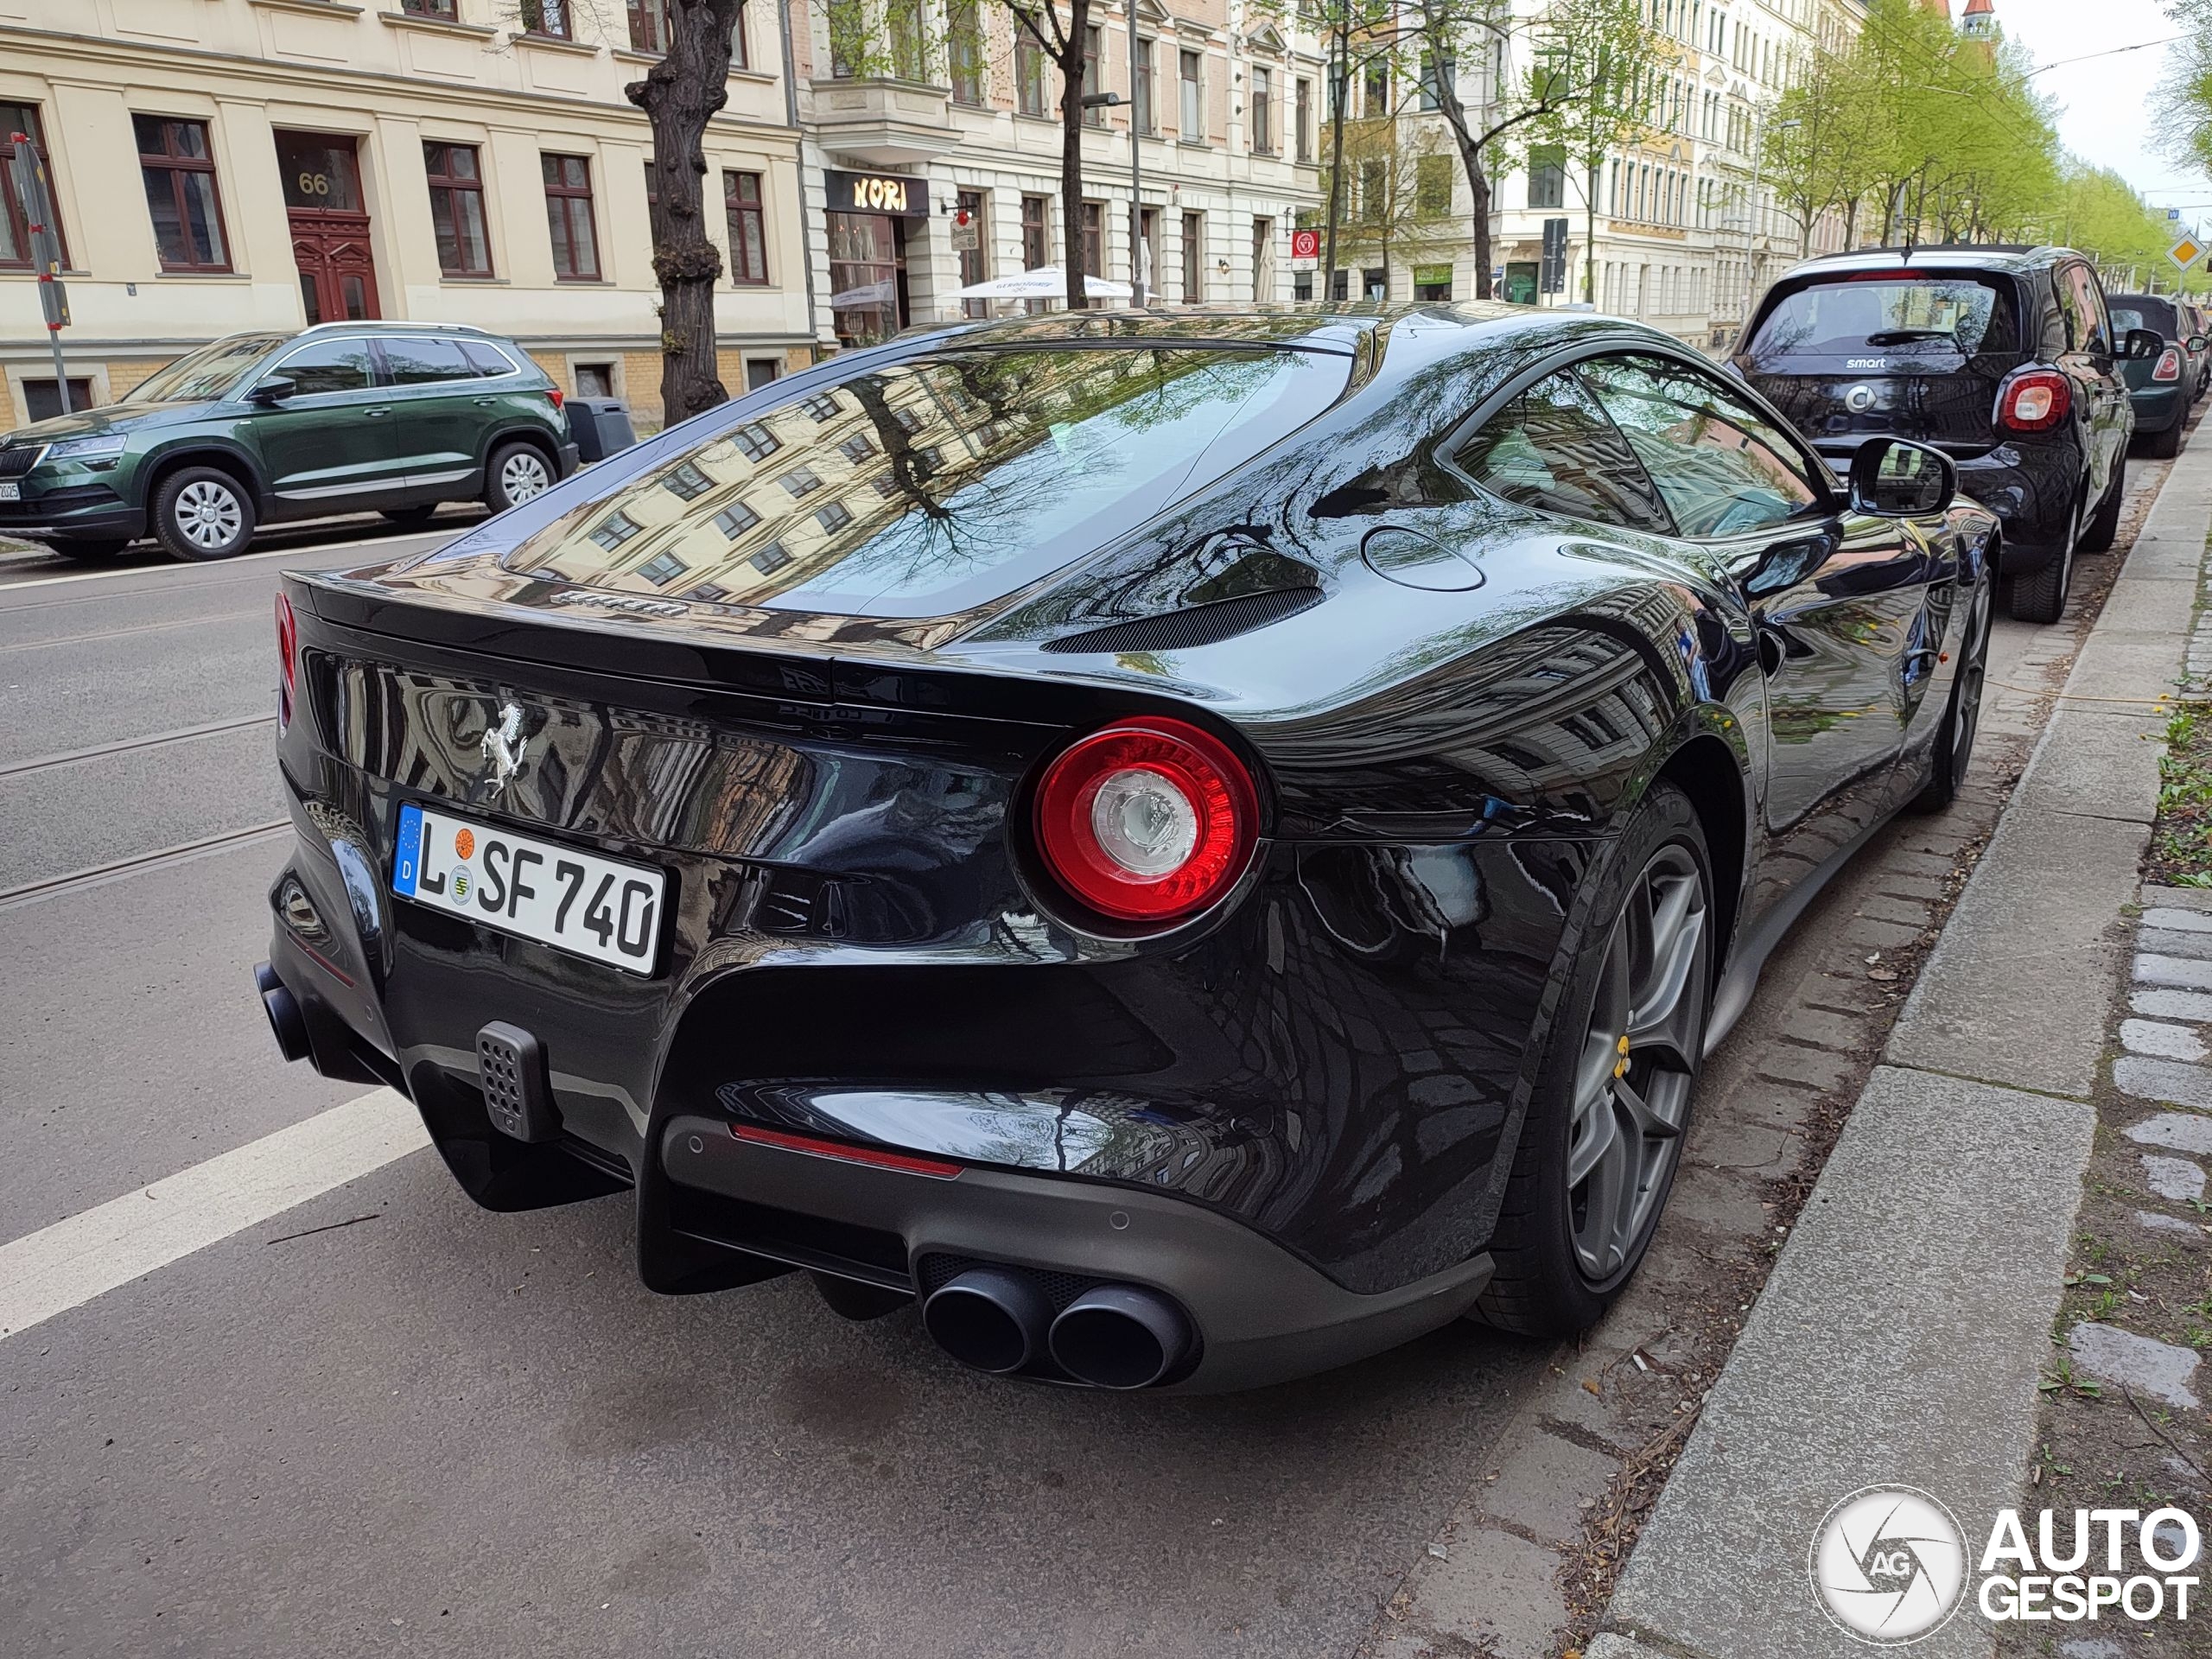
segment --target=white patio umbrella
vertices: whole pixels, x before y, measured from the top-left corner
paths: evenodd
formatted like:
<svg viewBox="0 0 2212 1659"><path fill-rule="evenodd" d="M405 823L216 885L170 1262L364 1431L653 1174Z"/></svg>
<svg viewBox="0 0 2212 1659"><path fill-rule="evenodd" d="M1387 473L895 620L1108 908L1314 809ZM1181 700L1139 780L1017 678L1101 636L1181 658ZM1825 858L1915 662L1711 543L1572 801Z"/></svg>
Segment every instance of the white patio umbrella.
<svg viewBox="0 0 2212 1659"><path fill-rule="evenodd" d="M1045 266L984 281L957 290L955 297L961 299L1060 299L1065 296L1066 275L1059 266ZM1129 285L1085 275L1083 284L1086 298L1128 300L1134 292Z"/></svg>

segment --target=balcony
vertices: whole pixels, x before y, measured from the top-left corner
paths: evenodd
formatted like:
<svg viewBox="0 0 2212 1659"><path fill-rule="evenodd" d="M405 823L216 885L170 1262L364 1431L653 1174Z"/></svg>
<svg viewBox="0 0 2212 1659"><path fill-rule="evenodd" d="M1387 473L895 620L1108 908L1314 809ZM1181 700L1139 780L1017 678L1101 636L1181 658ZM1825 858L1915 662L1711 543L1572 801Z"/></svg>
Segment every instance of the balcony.
<svg viewBox="0 0 2212 1659"><path fill-rule="evenodd" d="M900 78L871 77L813 79L810 83L813 118L824 149L876 165L893 166L922 162L960 143L961 136L950 119L950 88Z"/></svg>

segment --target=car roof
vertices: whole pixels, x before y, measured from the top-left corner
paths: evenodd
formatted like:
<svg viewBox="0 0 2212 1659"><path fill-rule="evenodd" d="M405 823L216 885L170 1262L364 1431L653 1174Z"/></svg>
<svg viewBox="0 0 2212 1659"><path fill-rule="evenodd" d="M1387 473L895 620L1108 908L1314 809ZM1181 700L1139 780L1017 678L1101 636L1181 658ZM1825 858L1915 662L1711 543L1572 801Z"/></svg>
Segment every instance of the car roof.
<svg viewBox="0 0 2212 1659"><path fill-rule="evenodd" d="M2084 257L2073 249L2055 245L1936 245L1910 247L1867 248L1821 256L1793 266L1785 276L1890 268L1970 269L2020 274L2046 268L2063 259Z"/></svg>

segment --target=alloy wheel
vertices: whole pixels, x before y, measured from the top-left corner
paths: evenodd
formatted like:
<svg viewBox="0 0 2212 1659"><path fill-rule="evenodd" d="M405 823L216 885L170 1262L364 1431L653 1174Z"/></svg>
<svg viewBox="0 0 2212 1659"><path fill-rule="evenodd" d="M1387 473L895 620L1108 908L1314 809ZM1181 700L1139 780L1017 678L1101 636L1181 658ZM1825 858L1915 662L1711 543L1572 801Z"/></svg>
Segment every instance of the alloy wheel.
<svg viewBox="0 0 2212 1659"><path fill-rule="evenodd" d="M173 512L178 532L194 547L207 551L219 550L237 538L243 526L243 508L236 493L211 480L200 479L188 484L175 497Z"/></svg>
<svg viewBox="0 0 2212 1659"><path fill-rule="evenodd" d="M1959 669L1956 709L1954 723L1951 775L1954 784L1964 779L1970 762L1986 680L1986 664L1992 611L1991 588L1986 582L1976 588L1966 633L1967 647Z"/></svg>
<svg viewBox="0 0 2212 1659"><path fill-rule="evenodd" d="M499 478L501 490L508 503L518 504L544 492L550 486L550 477L543 461L532 452L520 451L509 456L501 466Z"/></svg>
<svg viewBox="0 0 2212 1659"><path fill-rule="evenodd" d="M1608 941L1590 1020L1578 1057L1566 1174L1572 1243L1583 1277L1595 1284L1611 1279L1635 1260L1679 1158L1705 1027L1709 990L1708 905L1704 873L1688 848L1672 842L1655 852L1634 880Z"/></svg>

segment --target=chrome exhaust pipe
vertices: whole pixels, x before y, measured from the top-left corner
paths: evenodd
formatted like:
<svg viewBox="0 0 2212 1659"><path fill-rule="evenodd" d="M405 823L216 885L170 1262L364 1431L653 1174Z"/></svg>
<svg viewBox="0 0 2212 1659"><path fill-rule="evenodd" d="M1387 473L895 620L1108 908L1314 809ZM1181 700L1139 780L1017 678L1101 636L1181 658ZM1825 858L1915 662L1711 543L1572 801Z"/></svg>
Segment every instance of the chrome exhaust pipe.
<svg viewBox="0 0 2212 1659"><path fill-rule="evenodd" d="M1036 1281L1014 1269L983 1265L963 1272L932 1293L923 1304L922 1318L925 1327L943 1349L963 1363L988 1373L1002 1374L1020 1370L1043 1354L1052 1316L1049 1302Z"/></svg>
<svg viewBox="0 0 2212 1659"><path fill-rule="evenodd" d="M1052 1356L1062 1369L1080 1382L1103 1389L1122 1390L1147 1388L1163 1381L1178 1369L1190 1352L1192 1335L1186 1318L1171 1300L1157 1293L1135 1286L1109 1284L1094 1287L1071 1301L1052 1324L1048 1339Z"/></svg>
<svg viewBox="0 0 2212 1659"><path fill-rule="evenodd" d="M311 1047L305 1016L296 998L275 973L270 964L264 962L255 966L254 976L264 1011L282 1058L289 1064L309 1058Z"/></svg>

